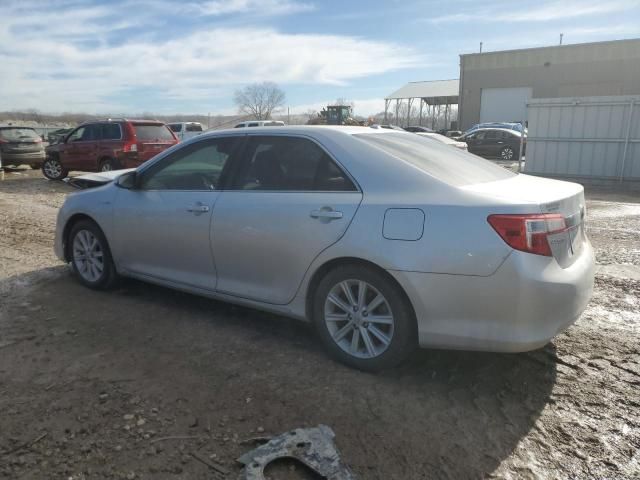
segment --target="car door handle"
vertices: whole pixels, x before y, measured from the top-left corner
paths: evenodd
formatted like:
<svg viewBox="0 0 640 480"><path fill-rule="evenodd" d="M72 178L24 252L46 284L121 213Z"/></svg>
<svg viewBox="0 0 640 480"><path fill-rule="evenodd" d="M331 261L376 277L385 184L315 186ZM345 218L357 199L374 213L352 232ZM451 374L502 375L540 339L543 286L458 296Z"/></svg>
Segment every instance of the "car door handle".
<svg viewBox="0 0 640 480"><path fill-rule="evenodd" d="M192 205L187 208L187 211L196 214L209 212L210 209L209 206L198 203L199 204Z"/></svg>
<svg viewBox="0 0 640 480"><path fill-rule="evenodd" d="M326 219L331 220L336 219L340 219L343 217L343 213L339 211L331 210L327 208L325 208L318 210L314 210L310 212L310 217L318 219Z"/></svg>

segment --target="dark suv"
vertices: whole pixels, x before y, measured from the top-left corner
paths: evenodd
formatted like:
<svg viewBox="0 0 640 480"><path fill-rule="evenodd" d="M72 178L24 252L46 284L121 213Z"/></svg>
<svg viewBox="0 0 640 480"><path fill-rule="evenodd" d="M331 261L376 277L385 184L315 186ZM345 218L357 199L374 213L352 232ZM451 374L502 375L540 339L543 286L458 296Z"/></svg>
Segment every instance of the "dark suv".
<svg viewBox="0 0 640 480"><path fill-rule="evenodd" d="M71 131L60 143L47 147L46 151L47 157L42 166L43 173L48 179L57 180L65 178L70 170L91 171L107 171L138 166L158 153L178 143L178 139L164 123L152 120L109 119L109 120L86 123Z"/></svg>
<svg viewBox="0 0 640 480"><path fill-rule="evenodd" d="M45 158L45 152L41 138L33 128L8 125L2 125L0 128L0 167L10 165L17 165L26 164L35 169L40 168Z"/></svg>
<svg viewBox="0 0 640 480"><path fill-rule="evenodd" d="M486 158L498 158L502 160L517 160L520 149L520 144L521 134L517 131L504 128L487 128L477 130L463 137L463 139L467 144L469 152L473 153ZM526 139L526 135L525 135L522 154L525 155Z"/></svg>

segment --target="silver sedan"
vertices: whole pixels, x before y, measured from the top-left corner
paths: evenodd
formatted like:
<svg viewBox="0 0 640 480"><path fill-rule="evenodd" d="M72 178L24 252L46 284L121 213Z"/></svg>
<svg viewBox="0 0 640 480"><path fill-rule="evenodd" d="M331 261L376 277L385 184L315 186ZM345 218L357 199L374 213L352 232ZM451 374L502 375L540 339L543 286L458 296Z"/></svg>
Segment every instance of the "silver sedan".
<svg viewBox="0 0 640 480"><path fill-rule="evenodd" d="M338 360L360 369L375 370L399 364L416 346L513 352L537 349L577 319L590 299L594 278L594 255L584 229L585 210L583 188L578 184L516 174L490 162L411 133L360 127L316 127L232 129L204 134L165 151L137 169L76 177L71 183L83 189L68 196L58 215L55 249L59 258L70 264L79 281L90 288L109 288L121 275L312 322L328 351Z"/></svg>

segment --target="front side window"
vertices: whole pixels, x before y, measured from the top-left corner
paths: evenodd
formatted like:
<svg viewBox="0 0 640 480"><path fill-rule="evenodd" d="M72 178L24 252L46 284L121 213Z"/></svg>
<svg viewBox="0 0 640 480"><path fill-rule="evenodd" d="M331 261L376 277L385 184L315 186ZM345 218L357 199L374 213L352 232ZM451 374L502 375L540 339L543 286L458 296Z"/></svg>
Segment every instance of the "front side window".
<svg viewBox="0 0 640 480"><path fill-rule="evenodd" d="M241 160L239 168L231 187L237 190L280 191L356 191L355 186L348 177L319 146L310 140L304 138L279 136L258 136L250 138Z"/></svg>
<svg viewBox="0 0 640 480"><path fill-rule="evenodd" d="M174 132L180 132L181 130L181 124L169 124L168 127Z"/></svg>
<svg viewBox="0 0 640 480"><path fill-rule="evenodd" d="M76 130L71 133L67 140L69 142L74 142L80 140L81 140L85 133L86 128L87 127L83 126L76 129Z"/></svg>
<svg viewBox="0 0 640 480"><path fill-rule="evenodd" d="M254 123L250 123L249 122L248 127L258 127L259 125L259 124L255 122Z"/></svg>
<svg viewBox="0 0 640 480"><path fill-rule="evenodd" d="M186 127L186 131L189 132L202 132L203 130L202 126L199 124L187 124Z"/></svg>
<svg viewBox="0 0 640 480"><path fill-rule="evenodd" d="M241 141L241 137L227 137L199 142L181 149L162 161L154 165L144 172L140 187L145 190L189 190L193 191L216 190L220 188L222 175L230 157L234 152Z"/></svg>

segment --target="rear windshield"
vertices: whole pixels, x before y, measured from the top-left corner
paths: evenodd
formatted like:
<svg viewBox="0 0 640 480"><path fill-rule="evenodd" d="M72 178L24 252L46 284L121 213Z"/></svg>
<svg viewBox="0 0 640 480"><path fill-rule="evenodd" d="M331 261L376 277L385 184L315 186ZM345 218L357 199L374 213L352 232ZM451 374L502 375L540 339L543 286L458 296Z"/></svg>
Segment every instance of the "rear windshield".
<svg viewBox="0 0 640 480"><path fill-rule="evenodd" d="M512 172L489 161L451 146L415 135L395 132L387 133L363 134L353 135L357 138L374 147L411 164L432 176L446 183L456 186L462 186L472 184L499 180L516 176Z"/></svg>
<svg viewBox="0 0 640 480"><path fill-rule="evenodd" d="M134 124L137 138L140 141L173 141L174 138L171 132L165 125L153 124Z"/></svg>
<svg viewBox="0 0 640 480"><path fill-rule="evenodd" d="M34 130L30 128L14 127L5 127L0 129L0 138L4 140L11 141L25 141L41 139L38 135Z"/></svg>

